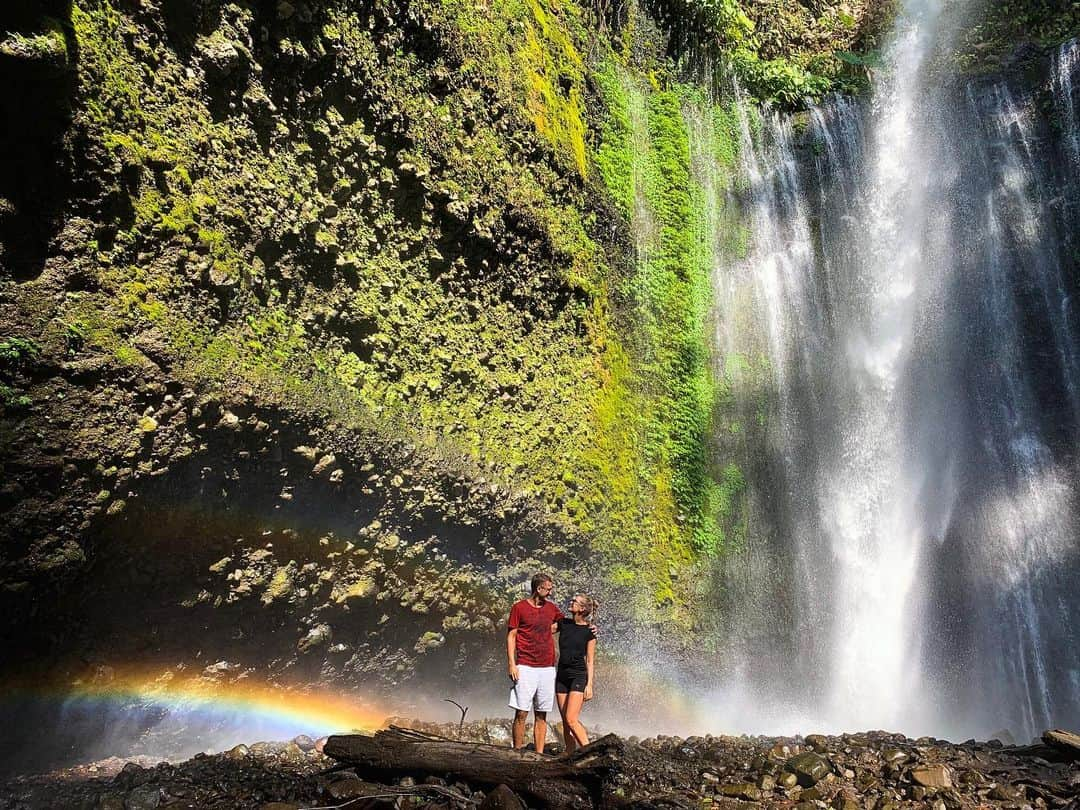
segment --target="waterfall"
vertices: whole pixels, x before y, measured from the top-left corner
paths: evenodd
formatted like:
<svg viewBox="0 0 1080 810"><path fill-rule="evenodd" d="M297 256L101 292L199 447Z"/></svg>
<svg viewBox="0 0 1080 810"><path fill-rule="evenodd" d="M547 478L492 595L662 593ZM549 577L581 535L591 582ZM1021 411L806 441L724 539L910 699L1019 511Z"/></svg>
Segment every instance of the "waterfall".
<svg viewBox="0 0 1080 810"><path fill-rule="evenodd" d="M728 615L721 722L748 730L793 731L793 722L832 731L880 728L952 736L987 735L1005 726L1020 739L1055 724L1080 724L1080 589L1077 481L1080 464L1080 315L1077 311L1080 148L1074 81L1080 67L1077 42L1066 43L1047 63L1043 84L1015 78L950 85L932 72L932 55L948 32L939 1L907 0L868 104L833 98L801 122L769 112L746 111L742 120L742 202L752 235L746 257L717 267L718 353L762 351L771 370L770 391L744 393L763 402L768 418L757 447L760 530L755 540L726 559L721 607Z"/></svg>

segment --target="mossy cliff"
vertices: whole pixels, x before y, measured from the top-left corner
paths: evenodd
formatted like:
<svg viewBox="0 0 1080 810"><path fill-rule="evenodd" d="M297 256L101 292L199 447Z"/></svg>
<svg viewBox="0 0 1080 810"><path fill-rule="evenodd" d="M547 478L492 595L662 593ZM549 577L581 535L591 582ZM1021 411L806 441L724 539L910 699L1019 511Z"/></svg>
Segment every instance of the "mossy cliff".
<svg viewBox="0 0 1080 810"><path fill-rule="evenodd" d="M202 625L209 653L288 668L315 648L325 652L305 665L324 677L343 676L407 651L391 674L410 671L409 655L441 655L460 669L477 639L487 646L512 591L538 565L618 600L623 618L692 625L693 570L740 531L743 476L710 437L725 394L708 369L710 278L717 250L739 250L740 231L724 211L738 142L733 104L680 78L674 8L592 5L564 0L436 0L211 2L79 0L21 10L0 50L4 77L30 78L36 94L4 102L12 158L3 171L0 363L4 596L11 633L40 654L71 639L72 616L103 610L103 594L128 594L155 618L122 622L105 645L89 625L76 651L154 649L166 661L186 653L168 624L187 614ZM712 16L698 23L755 93L787 102L842 83L846 62L812 60L870 35L870 10L826 3L820 18L736 14L720 29ZM281 628L272 652L226 640L228 628L270 614ZM369 641L330 644L343 627ZM36 104L50 113L30 121L21 116ZM821 81L799 84L813 66Z"/></svg>

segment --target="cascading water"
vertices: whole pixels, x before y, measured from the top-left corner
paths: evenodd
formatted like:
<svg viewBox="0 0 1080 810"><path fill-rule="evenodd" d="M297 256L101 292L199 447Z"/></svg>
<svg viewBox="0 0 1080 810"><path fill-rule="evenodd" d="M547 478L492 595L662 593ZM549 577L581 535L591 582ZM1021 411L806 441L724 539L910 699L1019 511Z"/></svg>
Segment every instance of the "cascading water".
<svg viewBox="0 0 1080 810"><path fill-rule="evenodd" d="M1061 47L1036 87L1005 79L951 87L931 72L931 57L949 32L938 1L909 0L902 11L870 106L839 99L811 112L802 132L783 116L747 114L743 122L743 200L752 234L746 259L717 270L718 356L763 351L772 376L767 402L757 478L770 497L757 508L769 528L728 561L724 579L728 619L727 723L747 728L893 729L950 735L989 734L1003 727L1027 737L1053 724L1080 723L1080 579L1076 530L1080 400L1080 325L1076 308L1080 148L1074 81L1080 66L1076 41ZM761 335L747 335L736 312L749 298ZM765 559L779 560L770 575L747 582Z"/></svg>

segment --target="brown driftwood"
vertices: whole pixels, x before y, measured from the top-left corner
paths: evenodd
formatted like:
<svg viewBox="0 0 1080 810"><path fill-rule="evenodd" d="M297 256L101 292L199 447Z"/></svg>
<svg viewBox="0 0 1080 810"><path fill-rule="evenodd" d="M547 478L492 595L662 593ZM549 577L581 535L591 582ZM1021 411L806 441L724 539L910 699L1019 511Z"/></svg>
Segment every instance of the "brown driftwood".
<svg viewBox="0 0 1080 810"><path fill-rule="evenodd" d="M1080 735L1059 729L1046 731L1042 736L1043 741L1048 744L1057 748L1071 757L1071 759L1080 759Z"/></svg>
<svg viewBox="0 0 1080 810"><path fill-rule="evenodd" d="M571 755L555 757L486 744L463 742L392 726L371 736L359 735L330 736L325 745L323 753L339 761L353 766L365 776L373 778L391 778L408 775L431 775L454 778L485 786L504 784L538 804L553 808L589 807L597 796L603 777L615 769L624 744L614 735L605 736Z"/></svg>
<svg viewBox="0 0 1080 810"><path fill-rule="evenodd" d="M1039 757L1050 762L1071 762L1080 760L1080 735L1061 730L1049 730L1042 735L1043 742L1025 746L1014 746L1002 749L1009 753L1020 756Z"/></svg>

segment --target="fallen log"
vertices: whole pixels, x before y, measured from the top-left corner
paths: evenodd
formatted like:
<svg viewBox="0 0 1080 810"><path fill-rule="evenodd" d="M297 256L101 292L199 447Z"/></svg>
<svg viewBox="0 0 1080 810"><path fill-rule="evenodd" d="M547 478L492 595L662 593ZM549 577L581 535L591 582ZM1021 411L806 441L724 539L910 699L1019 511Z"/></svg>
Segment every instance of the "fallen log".
<svg viewBox="0 0 1080 810"><path fill-rule="evenodd" d="M323 754L355 768L365 777L378 779L430 775L458 779L488 787L504 784L541 806L553 808L588 808L598 799L602 780L617 768L624 744L616 735L608 735L571 754L557 757L486 744L457 741L408 729L393 726L372 736L360 735L338 735L328 738Z"/></svg>
<svg viewBox="0 0 1080 810"><path fill-rule="evenodd" d="M1080 759L1080 735L1063 730L1058 729L1056 730L1048 730L1042 735L1042 739L1045 743L1054 747L1065 753L1072 759Z"/></svg>

